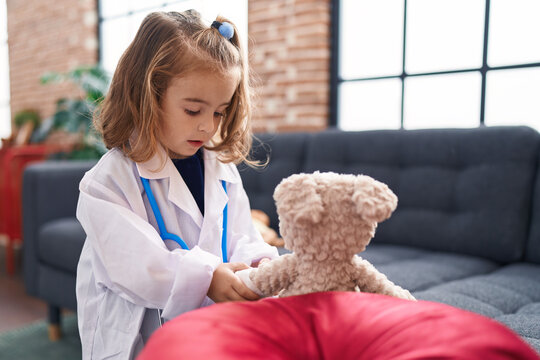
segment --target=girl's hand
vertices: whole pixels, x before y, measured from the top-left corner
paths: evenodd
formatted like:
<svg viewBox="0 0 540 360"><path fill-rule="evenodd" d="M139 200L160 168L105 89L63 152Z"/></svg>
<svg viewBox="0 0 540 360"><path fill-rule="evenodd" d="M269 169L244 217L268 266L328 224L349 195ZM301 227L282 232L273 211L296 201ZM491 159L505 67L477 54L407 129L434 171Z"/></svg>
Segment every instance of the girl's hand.
<svg viewBox="0 0 540 360"><path fill-rule="evenodd" d="M268 262L272 260L269 258L263 258L257 261L252 262L251 266L254 267L258 267L263 264Z"/></svg>
<svg viewBox="0 0 540 360"><path fill-rule="evenodd" d="M238 263L222 263L215 269L211 283L207 294L210 299L217 303L220 302L235 301L258 300L260 297L246 286L234 273L237 271L250 268L247 264L236 262Z"/></svg>

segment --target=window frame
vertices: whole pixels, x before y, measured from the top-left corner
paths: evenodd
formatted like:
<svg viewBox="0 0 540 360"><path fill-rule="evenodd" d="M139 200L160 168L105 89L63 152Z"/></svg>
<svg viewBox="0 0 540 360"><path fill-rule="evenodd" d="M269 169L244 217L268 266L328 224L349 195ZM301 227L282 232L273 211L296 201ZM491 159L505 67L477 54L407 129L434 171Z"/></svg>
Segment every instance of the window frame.
<svg viewBox="0 0 540 360"><path fill-rule="evenodd" d="M1 69L1 71L6 71L6 80L7 84L0 84L0 86L7 86L7 98L0 98L0 109L7 110L8 118L2 120L6 124L0 123L0 136L10 136L13 131L13 126L12 122L13 114L11 110L11 105L10 80L10 70L9 47L9 36L7 26L7 1L4 1L4 6L6 19L1 19L1 21L5 21L5 28L3 27L2 34L0 34L0 46L5 48L7 56L7 65L5 69ZM6 33L3 33L4 28ZM2 147L0 143L0 148Z"/></svg>
<svg viewBox="0 0 540 360"><path fill-rule="evenodd" d="M159 11L177 5L184 3L193 3L193 0L162 0L158 3L152 6L143 7L133 10L127 10L113 15L105 16L102 15L101 2L106 0L96 0L96 7L98 18L97 30L98 46L97 54L98 56L98 61L101 66L104 66L104 59L103 46L104 42L103 35L102 26L104 22L124 18L129 18L135 15L151 11ZM245 18L236 19L235 24L238 28L243 46L247 50L249 45L248 44L248 0L243 0L245 4L245 9L242 8L242 12L245 10ZM202 9L198 9L203 16L203 19L211 23L211 20L205 18L205 13L204 9L208 7L208 4L204 0L200 0ZM220 10L219 14L227 16L227 14ZM115 68L105 70L114 72ZM107 0L111 2L115 0ZM239 9L231 7L236 10L235 11ZM131 35L135 36L135 32ZM230 9L231 5L227 8Z"/></svg>
<svg viewBox="0 0 540 360"><path fill-rule="evenodd" d="M349 82L353 82L399 78L401 81L401 110L400 129L404 129L404 103L406 94L405 91L405 79L412 77L438 75L473 72L480 72L481 80L480 116L478 126L485 126L486 84L487 75L491 71L540 67L540 62L518 64L499 66L489 66L487 62L488 52L489 24L491 0L485 0L484 27L484 33L482 59L482 64L480 68L472 68L434 72L428 72L408 74L405 70L407 15L407 0L404 0L404 7L403 38L402 71L399 75L358 78L350 79L345 79L341 78L339 65L340 61L340 32L341 0L331 0L331 35L330 82L329 117L329 127L339 127L339 93L341 84Z"/></svg>

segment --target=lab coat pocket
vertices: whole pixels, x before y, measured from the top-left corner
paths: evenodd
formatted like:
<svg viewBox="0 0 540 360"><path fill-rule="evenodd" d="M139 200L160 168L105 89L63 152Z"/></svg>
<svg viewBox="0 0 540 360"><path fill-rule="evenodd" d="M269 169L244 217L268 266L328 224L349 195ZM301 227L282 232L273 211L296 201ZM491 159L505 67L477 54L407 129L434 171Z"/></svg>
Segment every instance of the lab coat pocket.
<svg viewBox="0 0 540 360"><path fill-rule="evenodd" d="M98 316L92 349L92 359L131 359L136 355L138 346L139 330L141 324L144 308L129 302L123 299L111 291L107 290L98 310Z"/></svg>

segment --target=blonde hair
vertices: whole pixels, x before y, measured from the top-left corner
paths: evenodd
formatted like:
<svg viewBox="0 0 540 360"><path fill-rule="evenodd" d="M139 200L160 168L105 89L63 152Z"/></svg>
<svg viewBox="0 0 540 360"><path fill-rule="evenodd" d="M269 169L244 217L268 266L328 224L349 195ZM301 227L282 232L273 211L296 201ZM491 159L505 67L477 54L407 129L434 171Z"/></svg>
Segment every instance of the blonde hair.
<svg viewBox="0 0 540 360"><path fill-rule="evenodd" d="M252 135L250 120L251 108L249 77L246 60L239 40L237 28L230 21L220 16L215 21L231 23L234 28L234 35L229 41L220 34L218 30L203 23L199 13L193 10L182 12L155 12L148 15L143 21L134 39L120 59L112 80L109 91L103 102L98 114L94 118L94 125L102 135L107 148L119 147L134 162L143 162L149 160L157 151L160 141L159 133L162 116L160 101L172 78L181 76L189 72L199 70L212 70L224 74L236 69L240 70L240 81L225 114L212 146L206 146L210 150L218 151L220 161L237 163L244 162L252 165L256 163L247 158L251 147Z"/></svg>

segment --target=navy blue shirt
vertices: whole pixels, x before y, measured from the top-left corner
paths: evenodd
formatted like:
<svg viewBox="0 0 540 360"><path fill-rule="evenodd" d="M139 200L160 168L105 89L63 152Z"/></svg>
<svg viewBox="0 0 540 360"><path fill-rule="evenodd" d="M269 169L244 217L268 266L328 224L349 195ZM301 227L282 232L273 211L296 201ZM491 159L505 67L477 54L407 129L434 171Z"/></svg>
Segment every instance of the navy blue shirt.
<svg viewBox="0 0 540 360"><path fill-rule="evenodd" d="M193 196L201 212L204 217L204 164L201 149L197 153L190 157L183 159L172 159L173 162Z"/></svg>

